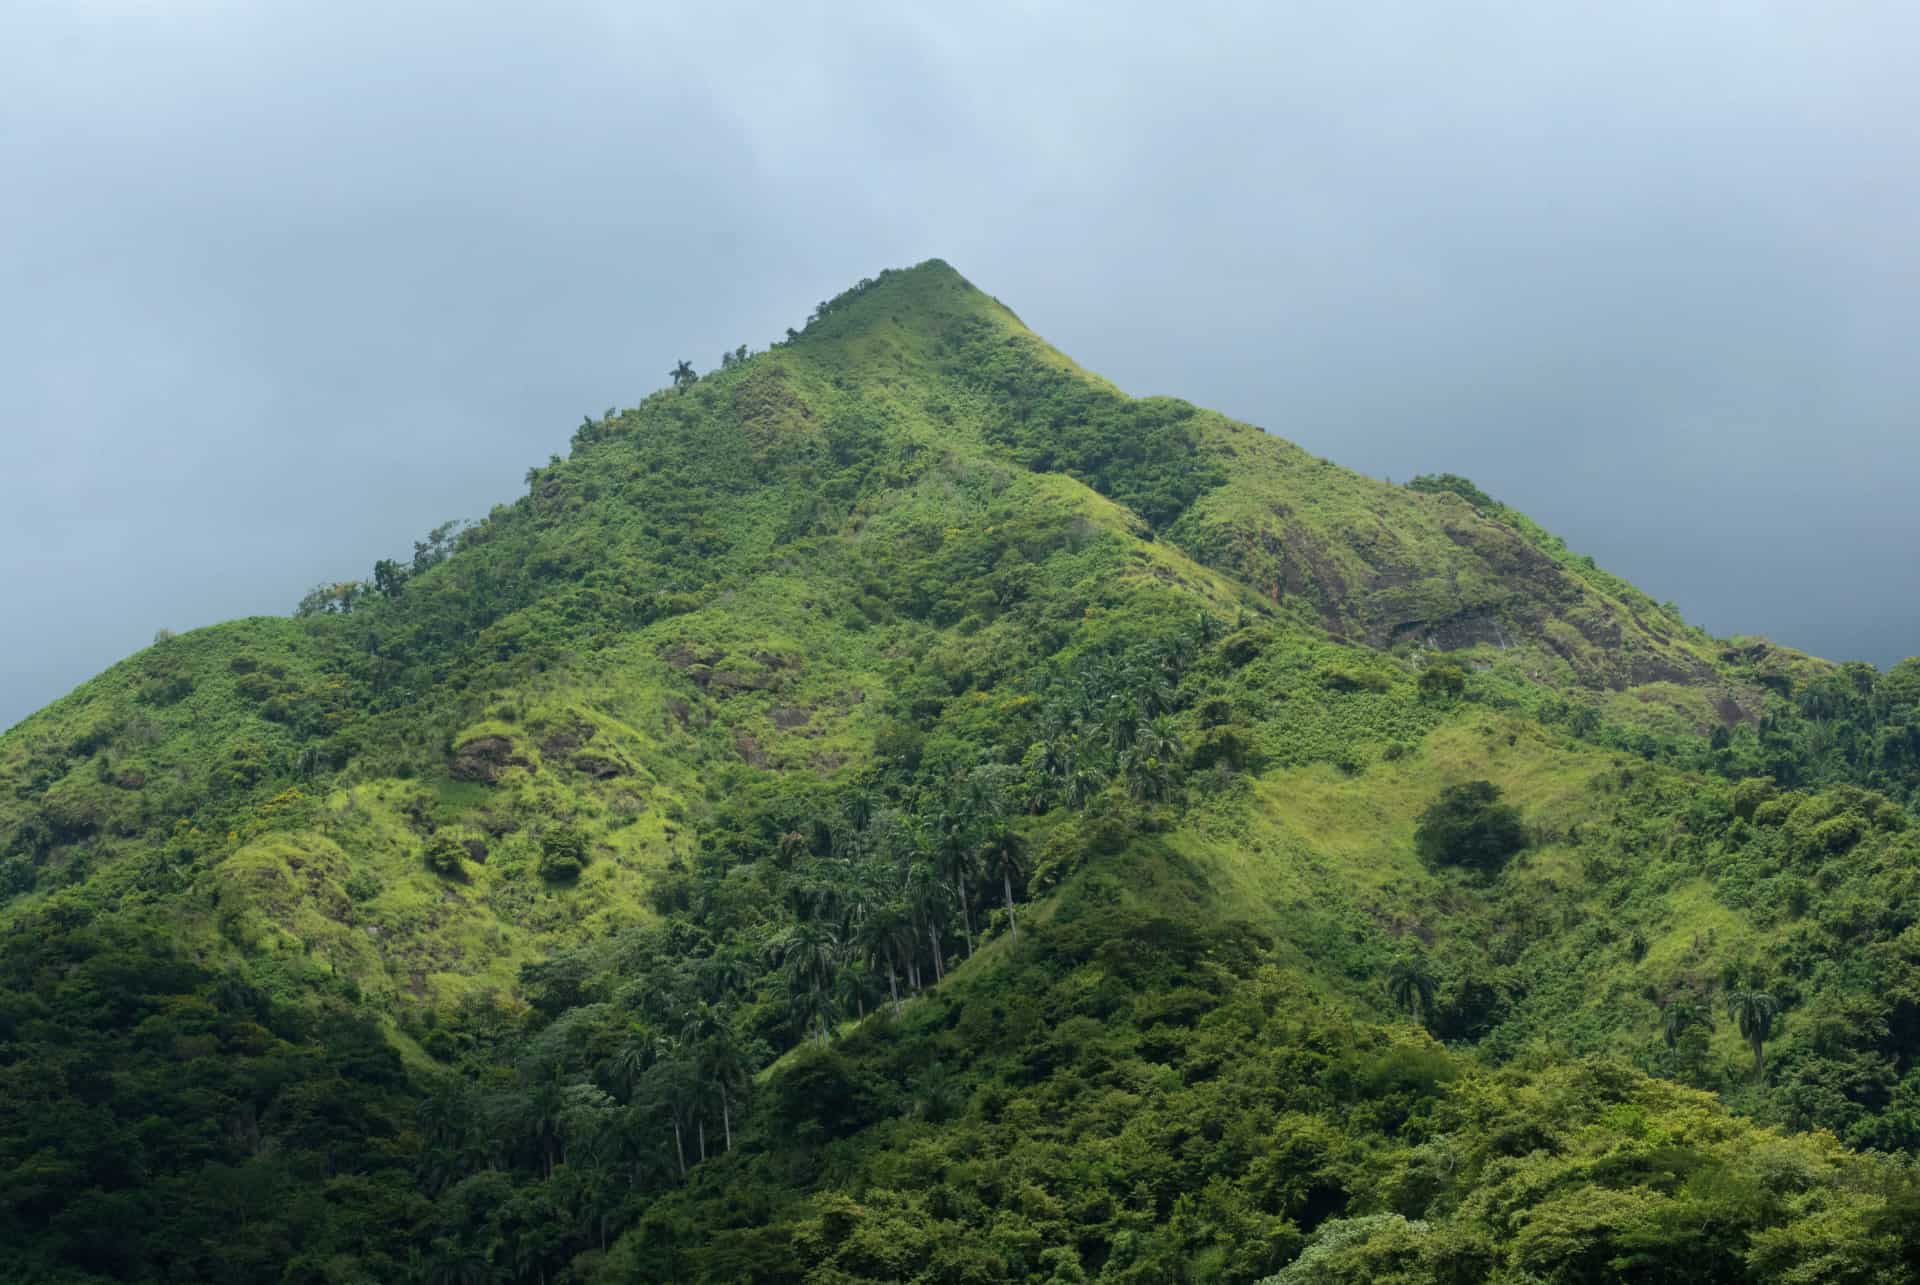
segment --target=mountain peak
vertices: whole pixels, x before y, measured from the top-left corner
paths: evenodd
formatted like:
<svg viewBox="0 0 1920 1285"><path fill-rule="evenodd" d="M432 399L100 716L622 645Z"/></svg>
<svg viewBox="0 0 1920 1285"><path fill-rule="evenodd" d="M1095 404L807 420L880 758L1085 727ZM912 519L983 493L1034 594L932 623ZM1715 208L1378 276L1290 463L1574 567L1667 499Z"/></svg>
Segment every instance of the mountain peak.
<svg viewBox="0 0 1920 1285"><path fill-rule="evenodd" d="M907 268L885 269L874 277L864 278L833 297L816 305L804 333L813 337L839 337L871 325L889 323L920 329L941 328L961 316L986 317L1025 330L1016 316L942 259L932 258Z"/></svg>
<svg viewBox="0 0 1920 1285"><path fill-rule="evenodd" d="M1131 397L1071 363L941 259L871 277L819 306L803 333L596 420L484 521L310 594L298 612L165 637L0 738L0 1228L31 1279L257 1278L270 1262L317 1263L342 1280L497 1274L504 1279L974 1279L1255 1277L1283 1266L1321 1223L1341 1281L1376 1279L1416 1250L1452 1275L1486 1275L1514 1238L1502 1209L1600 1210L1654 1275L1749 1280L1748 1237L1829 1256L1833 1227L1908 1227L1905 1167L1756 1129L1641 1071L1727 1091L1738 1108L1885 1149L1920 1149L1899 1095L1920 1079L1911 1023L1920 831L1900 802L1920 794L1920 685L1709 638L1458 477L1394 487L1178 399ZM1646 1174L1748 1172L1769 1164L1825 1187L1790 1238L1776 1224L1801 1204L1649 1190ZM1613 1249L1581 1226L1576 1237L1523 1237L1497 1266L1584 1279ZM1833 1275L1879 1280L1891 1230ZM1513 1174L1510 1140L1552 1135L1556 1154ZM1026 1186L981 1181L980 1155L1014 1157ZM1252 1147L1181 1144L1212 1119ZM1743 1215L1707 1260L1692 1227ZM238 1192L254 1192L247 1225L220 1236ZM1374 1193L1423 1220L1380 1224Z"/></svg>

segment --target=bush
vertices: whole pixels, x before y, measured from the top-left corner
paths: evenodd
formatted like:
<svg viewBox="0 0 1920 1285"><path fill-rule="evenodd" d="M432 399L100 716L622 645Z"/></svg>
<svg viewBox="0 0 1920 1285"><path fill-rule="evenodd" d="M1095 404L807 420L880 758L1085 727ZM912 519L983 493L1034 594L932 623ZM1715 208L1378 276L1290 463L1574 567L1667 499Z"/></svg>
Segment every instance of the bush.
<svg viewBox="0 0 1920 1285"><path fill-rule="evenodd" d="M1416 852L1431 866L1462 866L1491 875L1527 845L1527 833L1517 810L1499 802L1501 790L1484 779L1447 788L1422 815L1415 836Z"/></svg>
<svg viewBox="0 0 1920 1285"><path fill-rule="evenodd" d="M1748 777L1739 781L1733 788L1732 805L1735 816L1751 821L1761 805L1775 798L1777 794L1775 783L1771 777Z"/></svg>
<svg viewBox="0 0 1920 1285"><path fill-rule="evenodd" d="M1437 661L1427 666L1420 675L1418 689L1421 698L1427 700L1457 699L1465 692L1466 673L1459 665L1451 661Z"/></svg>
<svg viewBox="0 0 1920 1285"><path fill-rule="evenodd" d="M570 880L578 876L586 863L586 840L580 832L571 826L561 825L547 832L541 839L541 854L538 871L542 878L554 882Z"/></svg>
<svg viewBox="0 0 1920 1285"><path fill-rule="evenodd" d="M1222 641L1220 648L1222 658L1230 668L1238 669L1248 664L1259 656L1274 640L1274 632L1265 626L1240 630Z"/></svg>
<svg viewBox="0 0 1920 1285"><path fill-rule="evenodd" d="M443 832L430 837L424 851L426 864L436 874L445 877L459 876L462 872L467 849L450 834Z"/></svg>
<svg viewBox="0 0 1920 1285"><path fill-rule="evenodd" d="M1371 692L1380 693L1391 689L1391 680L1384 675L1373 671L1361 670L1338 666L1329 666L1321 671L1321 680L1328 688L1341 693ZM1460 678L1464 685L1464 674Z"/></svg>

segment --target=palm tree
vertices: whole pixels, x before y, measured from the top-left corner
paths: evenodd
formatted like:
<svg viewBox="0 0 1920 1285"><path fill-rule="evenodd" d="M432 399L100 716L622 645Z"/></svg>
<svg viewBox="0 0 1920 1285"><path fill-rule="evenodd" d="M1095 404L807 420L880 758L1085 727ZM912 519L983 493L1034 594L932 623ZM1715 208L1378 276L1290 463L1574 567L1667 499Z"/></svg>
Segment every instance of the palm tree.
<svg viewBox="0 0 1920 1285"><path fill-rule="evenodd" d="M905 905L898 898L874 901L867 908L856 929L855 945L868 964L884 966L889 984L889 992L896 1017L900 1015L901 1005L898 987L898 960L912 952L913 933Z"/></svg>
<svg viewBox="0 0 1920 1285"><path fill-rule="evenodd" d="M1409 1012L1417 1024L1424 1025L1424 1015L1431 1010L1437 983L1424 958L1417 955L1397 960L1388 973L1388 987L1395 1002Z"/></svg>
<svg viewBox="0 0 1920 1285"><path fill-rule="evenodd" d="M676 389L683 391L697 381L698 376L689 362L685 360L680 360L670 374L673 385Z"/></svg>
<svg viewBox="0 0 1920 1285"><path fill-rule="evenodd" d="M1778 1010L1778 1002L1770 993L1757 990L1734 990L1727 995L1727 1011L1743 1037L1754 1051L1754 1074L1757 1079L1763 1071L1763 1045L1770 1036Z"/></svg>
<svg viewBox="0 0 1920 1285"><path fill-rule="evenodd" d="M416 1270L418 1276L430 1285L483 1285L497 1278L493 1266L479 1249L453 1237L435 1237L427 1254Z"/></svg>
<svg viewBox="0 0 1920 1285"><path fill-rule="evenodd" d="M950 799L941 809L934 822L936 838L933 854L942 875L951 880L956 903L960 912L968 956L973 953L968 886L969 876L973 873L977 855L974 837L973 811L963 799Z"/></svg>
<svg viewBox="0 0 1920 1285"><path fill-rule="evenodd" d="M948 909L947 902L950 891L937 875L931 866L923 862L915 862L910 866L907 876L907 894L909 907L919 931L923 931L931 948L935 982L944 978L944 952L941 939L941 930Z"/></svg>
<svg viewBox="0 0 1920 1285"><path fill-rule="evenodd" d="M543 1164L545 1175L550 1178L557 1160L562 1138L562 1123L567 1103L564 1083L560 1077L560 1070L556 1065L548 1074L540 1076L523 1096L521 1104L523 1128Z"/></svg>
<svg viewBox="0 0 1920 1285"><path fill-rule="evenodd" d="M768 948L769 958L779 966L810 1030L821 1045L826 1042L831 1004L831 985L840 954L841 944L837 935L826 923L816 920L801 920L774 939Z"/></svg>
<svg viewBox="0 0 1920 1285"><path fill-rule="evenodd" d="M621 1091L623 1100L631 1101L636 1085L653 1060L655 1046L651 1034L637 1022L631 1025L627 1035L608 1058L604 1070L612 1084Z"/></svg>
<svg viewBox="0 0 1920 1285"><path fill-rule="evenodd" d="M753 980L754 972L744 954L739 949L730 948L716 951L700 962L696 970L697 988L702 997L710 1003L722 1003L746 991Z"/></svg>
<svg viewBox="0 0 1920 1285"><path fill-rule="evenodd" d="M698 1085L695 1070L680 1040L663 1036L657 1043L658 1058L648 1072L643 1096L649 1111L666 1114L672 1129L680 1177L684 1181L688 1173L683 1133L694 1117Z"/></svg>
<svg viewBox="0 0 1920 1285"><path fill-rule="evenodd" d="M732 1146L731 1109L736 1102L742 1101L751 1082L752 1063L748 1053L737 1037L731 1025L722 1025L699 1045L696 1063L701 1077L713 1093L721 1108L725 1148L730 1151Z"/></svg>
<svg viewBox="0 0 1920 1285"><path fill-rule="evenodd" d="M1092 762L1083 760L1073 768L1063 787L1063 800L1069 808L1082 808L1096 797L1107 785L1107 776Z"/></svg>
<svg viewBox="0 0 1920 1285"><path fill-rule="evenodd" d="M733 1030L725 1012L713 1005L697 1001L687 1012L681 1028L681 1047L688 1051L696 1084L705 1086L721 1104L724 1128L730 1145L730 1119L720 1082L722 1066L728 1061L727 1050L734 1048ZM705 1123L707 1117L697 1089L694 1096L698 1154L701 1161L706 1159Z"/></svg>
<svg viewBox="0 0 1920 1285"><path fill-rule="evenodd" d="M1070 734L1062 732L1048 737L1040 743L1040 751L1035 764L1037 777L1030 796L1028 809L1033 815L1042 812L1055 799L1062 795L1075 767L1074 741Z"/></svg>
<svg viewBox="0 0 1920 1285"><path fill-rule="evenodd" d="M1135 744L1121 755L1121 775L1129 796L1137 802L1159 802L1173 794L1175 777L1170 761L1150 751L1144 745Z"/></svg>
<svg viewBox="0 0 1920 1285"><path fill-rule="evenodd" d="M1001 882L1011 941L1017 944L1018 936L1013 889L1014 878L1024 873L1026 856L1024 842L1011 828L998 827L989 841L987 852L990 873L997 873Z"/></svg>
<svg viewBox="0 0 1920 1285"><path fill-rule="evenodd" d="M1711 1012L1706 1006L1693 1000L1684 998L1675 1000L1666 1007L1663 1017L1662 1030L1664 1042L1669 1049L1675 1049L1687 1032L1696 1028L1711 1032L1715 1028Z"/></svg>

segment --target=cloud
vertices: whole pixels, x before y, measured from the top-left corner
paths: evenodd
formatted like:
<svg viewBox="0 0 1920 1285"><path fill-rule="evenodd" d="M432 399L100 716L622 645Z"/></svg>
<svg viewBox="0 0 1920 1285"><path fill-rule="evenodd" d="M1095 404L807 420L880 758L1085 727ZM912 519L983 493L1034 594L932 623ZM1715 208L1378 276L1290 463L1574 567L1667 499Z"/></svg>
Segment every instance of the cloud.
<svg viewBox="0 0 1920 1285"><path fill-rule="evenodd" d="M1920 475L1920 380L1907 349L1920 321L1917 14L1897 6L1441 5L972 6L278 5L43 4L17 8L0 61L0 141L0 417L10 450L0 478L1 725L170 628L286 608L313 582L358 573L445 516L483 514L586 413L638 400L677 358L768 339L855 278L936 254L949 259L1082 362L1128 387L1214 404L1376 476L1459 470L1718 631L1759 630L1818 651L1887 661L1920 648L1920 523L1907 499Z"/></svg>

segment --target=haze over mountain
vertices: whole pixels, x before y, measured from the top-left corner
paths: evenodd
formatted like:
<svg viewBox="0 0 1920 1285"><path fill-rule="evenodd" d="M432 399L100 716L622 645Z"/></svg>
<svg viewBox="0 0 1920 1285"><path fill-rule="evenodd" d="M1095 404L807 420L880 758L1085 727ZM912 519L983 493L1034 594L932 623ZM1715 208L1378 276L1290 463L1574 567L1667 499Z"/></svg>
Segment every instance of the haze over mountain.
<svg viewBox="0 0 1920 1285"><path fill-rule="evenodd" d="M937 259L858 281L778 342L591 417L478 524L426 531L409 556L313 586L293 616L256 616L157 640L0 736L0 1281L1267 1281L1914 1281L1920 1267L1920 658L1881 671L1700 629L1459 474L1376 480L1177 397L1128 398Z"/></svg>
<svg viewBox="0 0 1920 1285"><path fill-rule="evenodd" d="M1234 414L1378 478L1461 472L1717 632L1756 631L1824 655L1892 663L1920 638L1915 362L1916 16L1910 7L1608 5L1603 14L1508 6L1200 6L1171 23L1163 9L831 7L661 9L559 2L530 10L348 4L86 3L12 5L0 54L0 151L11 199L0 204L0 414L11 466L0 473L0 727L170 628L288 608L287 588L406 551L423 522L482 513L547 446L537 428L632 402L679 357L710 369L723 347L765 342L873 265L946 254L1070 352L1133 393L1175 393Z"/></svg>

